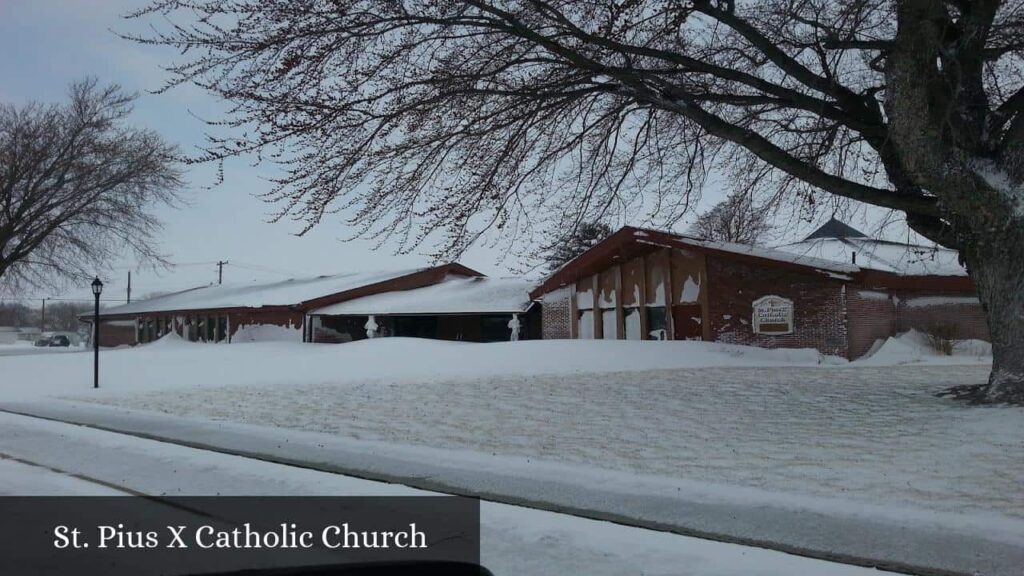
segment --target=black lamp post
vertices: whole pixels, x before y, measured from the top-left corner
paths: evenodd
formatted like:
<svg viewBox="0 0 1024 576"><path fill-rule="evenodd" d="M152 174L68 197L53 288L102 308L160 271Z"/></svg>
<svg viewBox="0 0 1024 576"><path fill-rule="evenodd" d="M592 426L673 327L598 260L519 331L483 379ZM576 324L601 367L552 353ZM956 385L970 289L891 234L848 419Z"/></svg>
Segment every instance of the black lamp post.
<svg viewBox="0 0 1024 576"><path fill-rule="evenodd" d="M103 284L97 276L91 284L92 291L95 297L94 320L93 324L94 330L93 340L94 354L94 388L99 388L99 383L98 379L99 347L100 326L99 323L99 308L100 296L102 292Z"/></svg>

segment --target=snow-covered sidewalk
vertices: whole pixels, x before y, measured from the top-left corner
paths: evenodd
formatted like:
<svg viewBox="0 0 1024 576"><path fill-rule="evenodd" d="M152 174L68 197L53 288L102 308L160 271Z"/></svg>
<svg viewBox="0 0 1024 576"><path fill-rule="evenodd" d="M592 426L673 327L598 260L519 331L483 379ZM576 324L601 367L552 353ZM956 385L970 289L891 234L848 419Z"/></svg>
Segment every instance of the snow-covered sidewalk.
<svg viewBox="0 0 1024 576"><path fill-rule="evenodd" d="M685 479L647 476L579 465L570 466L524 458L354 440L336 435L204 420L69 402L4 404L6 408L69 422L78 422L172 442L361 477L401 483L425 489L483 497L492 500L657 529L751 544L827 558L899 568L913 572L1001 575L1014 575L1024 560L1024 522L995 513L959 514L916 508L894 501L871 503L852 501L841 495L829 498L694 482Z"/></svg>
<svg viewBox="0 0 1024 576"><path fill-rule="evenodd" d="M482 563L499 576L551 576L564 574L676 576L682 572L707 576L790 576L794 574L813 574L817 576L864 576L885 574L879 571L799 557L773 551L709 541L512 506L484 502L482 506ZM164 495L407 495L423 493L409 488L204 451L58 423L0 414L0 453L147 494ZM0 495L110 495L117 489L0 457Z"/></svg>

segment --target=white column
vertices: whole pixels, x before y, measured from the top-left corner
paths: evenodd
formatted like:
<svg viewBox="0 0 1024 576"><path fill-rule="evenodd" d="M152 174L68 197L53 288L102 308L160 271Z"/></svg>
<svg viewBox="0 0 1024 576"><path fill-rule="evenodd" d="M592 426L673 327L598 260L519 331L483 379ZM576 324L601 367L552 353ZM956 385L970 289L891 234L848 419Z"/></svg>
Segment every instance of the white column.
<svg viewBox="0 0 1024 576"><path fill-rule="evenodd" d="M366 336L371 339L376 337L379 327L375 320L375 315L369 315L366 323L364 327L366 330Z"/></svg>

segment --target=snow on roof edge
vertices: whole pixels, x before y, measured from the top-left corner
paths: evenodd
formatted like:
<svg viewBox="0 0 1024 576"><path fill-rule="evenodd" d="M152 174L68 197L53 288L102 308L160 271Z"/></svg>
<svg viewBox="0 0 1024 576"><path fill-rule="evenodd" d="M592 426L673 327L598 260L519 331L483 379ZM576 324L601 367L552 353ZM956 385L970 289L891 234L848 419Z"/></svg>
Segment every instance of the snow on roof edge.
<svg viewBox="0 0 1024 576"><path fill-rule="evenodd" d="M254 308L298 305L310 300L344 292L360 287L396 279L430 269L431 267L344 273L278 280L272 282L216 284L200 286L101 310L101 317L176 311L183 310L209 310L227 308Z"/></svg>
<svg viewBox="0 0 1024 576"><path fill-rule="evenodd" d="M450 275L440 282L421 287L377 293L313 309L308 313L316 315L358 315L470 314L480 313L497 314L525 313L534 303L529 294L537 282L515 278L463 277Z"/></svg>
<svg viewBox="0 0 1024 576"><path fill-rule="evenodd" d="M705 240L681 234L669 233L684 244L736 254L756 257L774 261L790 263L820 270L850 274L854 274L862 270L859 266L827 259L804 256L776 249L743 244ZM647 239L647 234L643 236L635 236L639 242L655 245L664 245L656 240Z"/></svg>

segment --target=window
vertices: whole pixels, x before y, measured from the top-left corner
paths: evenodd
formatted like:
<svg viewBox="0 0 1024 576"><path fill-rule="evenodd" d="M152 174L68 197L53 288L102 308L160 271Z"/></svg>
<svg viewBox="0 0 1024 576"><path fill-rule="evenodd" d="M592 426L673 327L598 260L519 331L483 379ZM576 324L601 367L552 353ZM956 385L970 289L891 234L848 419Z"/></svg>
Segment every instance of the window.
<svg viewBox="0 0 1024 576"><path fill-rule="evenodd" d="M224 341L227 337L228 325L228 316L217 316L216 331L216 342Z"/></svg>
<svg viewBox="0 0 1024 576"><path fill-rule="evenodd" d="M481 316L480 320L481 324L481 331L480 342L492 342L509 341L511 338L511 332L508 325L511 319L511 315L504 315L500 316Z"/></svg>
<svg viewBox="0 0 1024 576"><path fill-rule="evenodd" d="M217 317L213 316L210 316L205 318L205 342L215 342L216 340Z"/></svg>
<svg viewBox="0 0 1024 576"><path fill-rule="evenodd" d="M428 316L424 317L413 316L411 317L396 317L394 321L395 323L395 336L404 337L433 338L437 338L437 317Z"/></svg>
<svg viewBox="0 0 1024 576"><path fill-rule="evenodd" d="M623 309L623 333L626 340L639 340L644 339L641 330L641 314L638 308L632 307Z"/></svg>
<svg viewBox="0 0 1024 576"><path fill-rule="evenodd" d="M666 308L660 307L646 307L647 321L647 339L654 340L667 340L668 335L666 318Z"/></svg>
<svg viewBox="0 0 1024 576"><path fill-rule="evenodd" d="M197 340L197 335L195 321L196 323L195 317L187 316L183 320L183 337L188 341L193 342Z"/></svg>
<svg viewBox="0 0 1024 576"><path fill-rule="evenodd" d="M342 343L366 339L366 331L365 326L368 316L314 316L313 329L313 341L323 343ZM382 319L377 317L378 326L383 324Z"/></svg>
<svg viewBox="0 0 1024 576"><path fill-rule="evenodd" d="M594 339L594 318L592 310L581 310L578 312L577 323L577 337L580 339Z"/></svg>
<svg viewBox="0 0 1024 576"><path fill-rule="evenodd" d="M612 309L606 309L601 311L602 325L602 335L603 339L617 339L616 320L616 311L613 307Z"/></svg>

